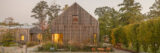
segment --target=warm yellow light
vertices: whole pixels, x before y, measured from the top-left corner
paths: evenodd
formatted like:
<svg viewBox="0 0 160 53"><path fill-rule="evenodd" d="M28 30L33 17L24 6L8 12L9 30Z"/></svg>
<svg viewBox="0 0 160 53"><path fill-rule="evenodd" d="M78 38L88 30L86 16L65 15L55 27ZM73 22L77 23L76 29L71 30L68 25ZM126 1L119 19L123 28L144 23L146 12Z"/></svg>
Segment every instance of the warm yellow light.
<svg viewBox="0 0 160 53"><path fill-rule="evenodd" d="M95 33L94 35L94 43L96 43L96 42L97 37Z"/></svg>
<svg viewBox="0 0 160 53"><path fill-rule="evenodd" d="M42 35L40 34L37 35L38 40L42 40Z"/></svg>
<svg viewBox="0 0 160 53"><path fill-rule="evenodd" d="M22 35L21 38L22 42L24 39L24 35Z"/></svg>
<svg viewBox="0 0 160 53"><path fill-rule="evenodd" d="M53 34L52 36L55 43L58 43L59 38L59 34Z"/></svg>
<svg viewBox="0 0 160 53"><path fill-rule="evenodd" d="M52 41L57 44L63 44L63 36L64 35L60 34L56 33L58 34L52 34Z"/></svg>

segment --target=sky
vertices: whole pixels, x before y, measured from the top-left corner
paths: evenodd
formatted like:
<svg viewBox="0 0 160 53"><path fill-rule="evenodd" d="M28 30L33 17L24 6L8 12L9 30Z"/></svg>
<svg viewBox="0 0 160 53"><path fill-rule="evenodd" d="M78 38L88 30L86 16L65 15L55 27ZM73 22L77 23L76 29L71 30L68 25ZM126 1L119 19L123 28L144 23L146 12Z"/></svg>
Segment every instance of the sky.
<svg viewBox="0 0 160 53"><path fill-rule="evenodd" d="M13 17L16 23L17 22L18 22L22 24L28 24L26 23L31 24L37 22L37 20L30 16L33 14L31 12L32 10L36 5L39 1L43 1L41 0L0 0L0 22L2 22L5 18L9 17ZM44 0L50 5L54 3L58 4L62 7L64 7L67 3L70 7L74 2L76 2L83 8L93 16L97 19L99 18L94 14L95 9L98 7L108 6L111 7L115 8L117 10L121 7L117 6L119 4L123 2L123 0ZM149 11L149 6L150 8L155 1L153 0L135 0L135 1L140 3L142 6L142 11L140 12L145 13Z"/></svg>

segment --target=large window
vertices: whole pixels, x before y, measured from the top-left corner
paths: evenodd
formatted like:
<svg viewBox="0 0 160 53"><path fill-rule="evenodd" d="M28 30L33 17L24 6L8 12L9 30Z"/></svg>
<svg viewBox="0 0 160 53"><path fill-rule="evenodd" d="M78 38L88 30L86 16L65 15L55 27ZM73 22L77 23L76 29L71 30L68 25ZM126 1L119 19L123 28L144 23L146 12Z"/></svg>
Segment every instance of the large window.
<svg viewBox="0 0 160 53"><path fill-rule="evenodd" d="M21 40L24 41L24 35L21 35Z"/></svg>
<svg viewBox="0 0 160 53"><path fill-rule="evenodd" d="M42 40L42 34L38 34L37 37L38 40Z"/></svg>
<svg viewBox="0 0 160 53"><path fill-rule="evenodd" d="M94 42L96 45L97 41L97 36L98 35L94 34Z"/></svg>
<svg viewBox="0 0 160 53"><path fill-rule="evenodd" d="M59 44L63 44L63 36L64 35L60 34L55 33L57 34L52 34L52 41L55 43Z"/></svg>

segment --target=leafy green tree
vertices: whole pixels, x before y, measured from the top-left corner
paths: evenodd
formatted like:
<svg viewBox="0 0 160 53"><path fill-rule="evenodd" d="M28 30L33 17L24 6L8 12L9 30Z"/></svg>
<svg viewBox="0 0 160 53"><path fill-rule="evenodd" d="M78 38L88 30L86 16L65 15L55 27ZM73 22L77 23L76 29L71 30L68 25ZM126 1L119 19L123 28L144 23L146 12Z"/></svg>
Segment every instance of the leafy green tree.
<svg viewBox="0 0 160 53"><path fill-rule="evenodd" d="M143 49L146 53L147 52L149 44L150 36L151 32L150 34L150 31L148 31L147 23L145 22L140 23L140 26L138 28L139 32L138 30L138 39L140 43L141 44L142 44ZM146 37L146 35L147 35L147 36Z"/></svg>
<svg viewBox="0 0 160 53"><path fill-rule="evenodd" d="M151 48L151 49L153 53L157 53L158 49L159 51L160 44L159 39L160 41L159 37L160 38L159 34L160 35L159 33L158 33L160 29L159 26L160 28L160 23L159 25L160 21L159 23L160 20L154 19L156 20L150 20L148 23L148 28L151 28L149 29L152 33L150 34L153 36L150 37L151 41L150 40Z"/></svg>
<svg viewBox="0 0 160 53"><path fill-rule="evenodd" d="M160 0L155 0L155 2L150 8L150 12L148 14L149 18L153 18L158 17L160 16Z"/></svg>
<svg viewBox="0 0 160 53"><path fill-rule="evenodd" d="M118 12L113 8L108 7L106 6L107 7L102 7L96 8L95 13L95 14L99 16L98 20L99 22L100 28L99 26L100 32L100 38L101 40L99 41L103 41L103 37L106 35L110 35L111 33L111 31L114 27L115 28L119 26L119 18L120 20L119 16L119 12Z"/></svg>
<svg viewBox="0 0 160 53"><path fill-rule="evenodd" d="M140 22L143 18L143 16L140 11L141 11L141 5L137 2L136 2L133 0L124 0L122 4L119 4L120 8L121 7L119 11L120 11L121 15L121 20L120 20L123 25L128 25L128 24Z"/></svg>
<svg viewBox="0 0 160 53"><path fill-rule="evenodd" d="M58 12L59 13L61 9L60 10L60 5L54 4L52 5L48 8L48 17L49 15L48 23L50 26L51 22L52 20L53 22L53 18L54 19L58 16Z"/></svg>
<svg viewBox="0 0 160 53"><path fill-rule="evenodd" d="M115 33L111 35L115 37L115 45L119 44L123 44L124 46L128 47L128 42L126 34L124 31L124 28L123 27L119 27L114 29L116 31L112 31Z"/></svg>
<svg viewBox="0 0 160 53"><path fill-rule="evenodd" d="M160 44L159 40L160 36L159 37L160 33L159 34L160 27L159 29L160 25L160 19L150 19L152 20L148 20L137 24L130 24L122 27L116 28L112 30L112 36L111 34L112 38L112 44L113 42L115 46L116 43L123 43L121 44L127 47L127 44L130 44L131 42L132 46L132 50L136 50L138 53L141 46L144 50L146 52L148 51L148 47L150 49L152 53L158 53L157 51L159 50Z"/></svg>
<svg viewBox="0 0 160 53"><path fill-rule="evenodd" d="M6 19L2 22L0 22L0 25L9 26L11 26L22 25L17 22L15 22L13 17L7 17L9 18L4 18Z"/></svg>
<svg viewBox="0 0 160 53"><path fill-rule="evenodd" d="M7 32L3 35L1 36L3 37L2 40L3 46L11 46L9 45L14 44L16 39L15 38L13 35L13 33L9 32Z"/></svg>
<svg viewBox="0 0 160 53"><path fill-rule="evenodd" d="M128 25L129 29L128 27L129 30L124 32L128 33L127 37L128 35L127 39L128 37L128 42L129 40L132 44L133 48L136 48L136 51L139 52L140 44L139 45L138 35L138 31L140 30L136 29L139 27L139 24L132 24Z"/></svg>
<svg viewBox="0 0 160 53"><path fill-rule="evenodd" d="M69 7L67 3L63 9L64 10L68 9Z"/></svg>
<svg viewBox="0 0 160 53"><path fill-rule="evenodd" d="M54 21L54 19L58 16L58 12L59 13L61 9L60 10L60 5L58 5L54 3L54 4L50 6L47 10L49 11L47 13L48 17L48 21L47 19L48 23L48 26L45 30L43 35L46 35L42 37L45 37L43 38L45 42L46 41L47 41L51 40L50 36L51 38L51 33L50 35L51 31L51 27L52 23L51 25L52 21Z"/></svg>
<svg viewBox="0 0 160 53"><path fill-rule="evenodd" d="M44 25L46 24L46 22L47 10L48 12L47 8L48 10L48 5L46 1L40 1L32 10L33 15L30 17L35 17L33 18L38 19L39 22L35 24L38 25L40 27L42 28L40 29L44 29Z"/></svg>

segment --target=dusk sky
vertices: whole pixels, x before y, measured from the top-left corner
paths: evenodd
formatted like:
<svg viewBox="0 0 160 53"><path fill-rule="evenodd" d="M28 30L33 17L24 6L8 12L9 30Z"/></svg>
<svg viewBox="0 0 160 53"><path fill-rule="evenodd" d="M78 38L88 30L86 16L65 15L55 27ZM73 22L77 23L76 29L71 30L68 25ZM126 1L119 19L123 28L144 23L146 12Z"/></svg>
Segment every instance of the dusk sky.
<svg viewBox="0 0 160 53"><path fill-rule="evenodd" d="M43 1L41 0L0 0L0 22L2 22L5 18L9 17L13 17L14 18L16 22L18 22L22 24L26 23L31 24L37 21L37 20L29 16L33 15L32 14L31 12L35 5L40 1ZM121 7L116 6L119 4L123 2L123 0L44 0L47 1L49 5L53 4L55 2L61 6L62 7L64 7L65 4L68 4L69 6L71 5L75 2L76 2L83 8L93 16L97 19L98 17L94 15L94 12L97 7L100 7L107 6L115 8L117 10ZM154 0L136 0L136 2L140 2L140 3L142 6L143 7L141 12L144 13L149 11L149 7L152 6L153 2L154 4Z"/></svg>

